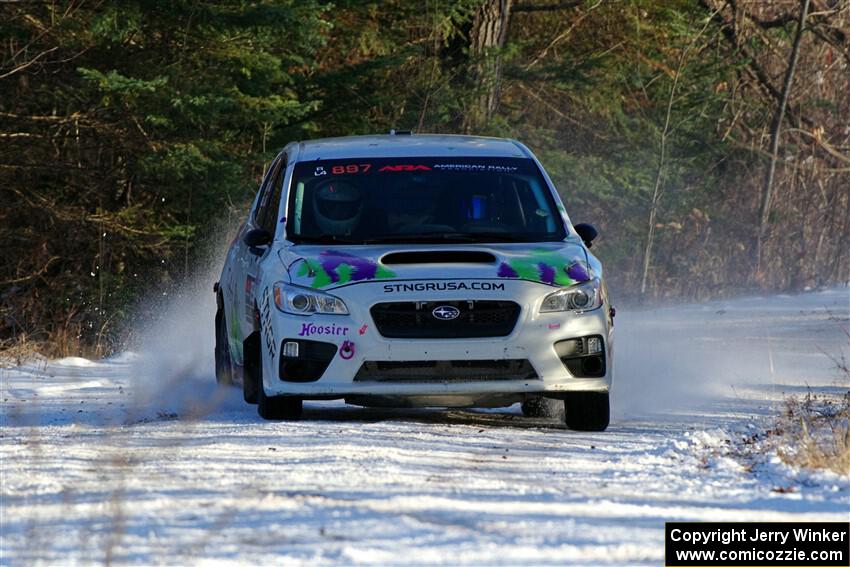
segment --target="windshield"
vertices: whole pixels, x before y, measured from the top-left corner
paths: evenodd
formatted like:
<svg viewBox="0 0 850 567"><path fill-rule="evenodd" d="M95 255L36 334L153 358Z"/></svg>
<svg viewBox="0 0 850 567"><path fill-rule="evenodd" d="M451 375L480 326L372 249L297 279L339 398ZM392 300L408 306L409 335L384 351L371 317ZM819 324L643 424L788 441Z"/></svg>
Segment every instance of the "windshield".
<svg viewBox="0 0 850 567"><path fill-rule="evenodd" d="M288 238L295 242L352 243L364 244L386 242L536 242L564 240L566 232L554 200L535 162L530 159L509 158L364 158L358 159L309 161L297 164L294 170L286 225Z"/></svg>

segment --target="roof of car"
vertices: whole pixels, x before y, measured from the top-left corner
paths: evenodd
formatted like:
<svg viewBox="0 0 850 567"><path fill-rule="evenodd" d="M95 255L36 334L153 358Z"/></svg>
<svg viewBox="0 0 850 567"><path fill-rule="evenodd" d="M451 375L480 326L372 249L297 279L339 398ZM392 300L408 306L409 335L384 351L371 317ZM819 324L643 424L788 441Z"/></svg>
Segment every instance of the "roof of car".
<svg viewBox="0 0 850 567"><path fill-rule="evenodd" d="M513 140L487 137L450 135L390 134L317 139L299 143L298 161L308 161L324 159L337 159L377 157L515 157L523 158L530 157L528 150L521 144Z"/></svg>

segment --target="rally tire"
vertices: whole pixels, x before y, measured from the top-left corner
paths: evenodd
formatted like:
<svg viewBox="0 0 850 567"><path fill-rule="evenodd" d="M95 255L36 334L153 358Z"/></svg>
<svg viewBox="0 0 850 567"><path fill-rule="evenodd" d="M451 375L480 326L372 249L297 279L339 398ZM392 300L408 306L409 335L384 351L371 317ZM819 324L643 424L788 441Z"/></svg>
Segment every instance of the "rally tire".
<svg viewBox="0 0 850 567"><path fill-rule="evenodd" d="M565 422L569 429L581 431L603 431L608 427L610 418L609 393L587 392L575 392L568 394L564 401L565 409Z"/></svg>
<svg viewBox="0 0 850 567"><path fill-rule="evenodd" d="M228 340L227 330L225 316L223 308L219 307L216 312L215 319L215 368L216 382L222 386L229 386L233 384L233 375Z"/></svg>
<svg viewBox="0 0 850 567"><path fill-rule="evenodd" d="M551 400L541 396L531 396L521 403L521 408L522 412L525 417L538 418L554 418L561 417L562 405L559 401Z"/></svg>
<svg viewBox="0 0 850 567"><path fill-rule="evenodd" d="M267 396L261 382L259 389L258 402L258 413L263 419L279 421L284 420L297 420L301 418L303 409L303 404L302 399L285 396Z"/></svg>
<svg viewBox="0 0 850 567"><path fill-rule="evenodd" d="M243 341L243 356L244 362L242 386L243 384L243 395L245 402L252 404L257 404L259 398L258 394L260 385L262 380L262 364L260 346L260 331L256 331Z"/></svg>

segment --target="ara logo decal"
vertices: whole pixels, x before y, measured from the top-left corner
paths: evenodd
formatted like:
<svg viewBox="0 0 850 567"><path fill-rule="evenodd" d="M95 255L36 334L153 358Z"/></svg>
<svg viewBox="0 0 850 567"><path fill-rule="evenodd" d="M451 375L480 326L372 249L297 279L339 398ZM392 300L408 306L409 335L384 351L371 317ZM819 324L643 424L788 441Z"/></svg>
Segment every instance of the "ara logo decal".
<svg viewBox="0 0 850 567"><path fill-rule="evenodd" d="M378 172L403 172L426 171L430 171L433 169L424 165L412 165L405 164L401 165L387 165L380 168Z"/></svg>

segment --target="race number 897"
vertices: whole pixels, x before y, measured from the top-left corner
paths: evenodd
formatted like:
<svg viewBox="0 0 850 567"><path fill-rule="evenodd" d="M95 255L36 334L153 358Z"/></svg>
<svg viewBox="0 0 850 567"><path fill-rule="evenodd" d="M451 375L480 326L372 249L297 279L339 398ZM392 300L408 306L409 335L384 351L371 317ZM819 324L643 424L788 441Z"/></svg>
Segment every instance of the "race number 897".
<svg viewBox="0 0 850 567"><path fill-rule="evenodd" d="M370 164L351 164L349 165L341 165L333 166L331 169L332 174L349 174L366 173L372 165Z"/></svg>

